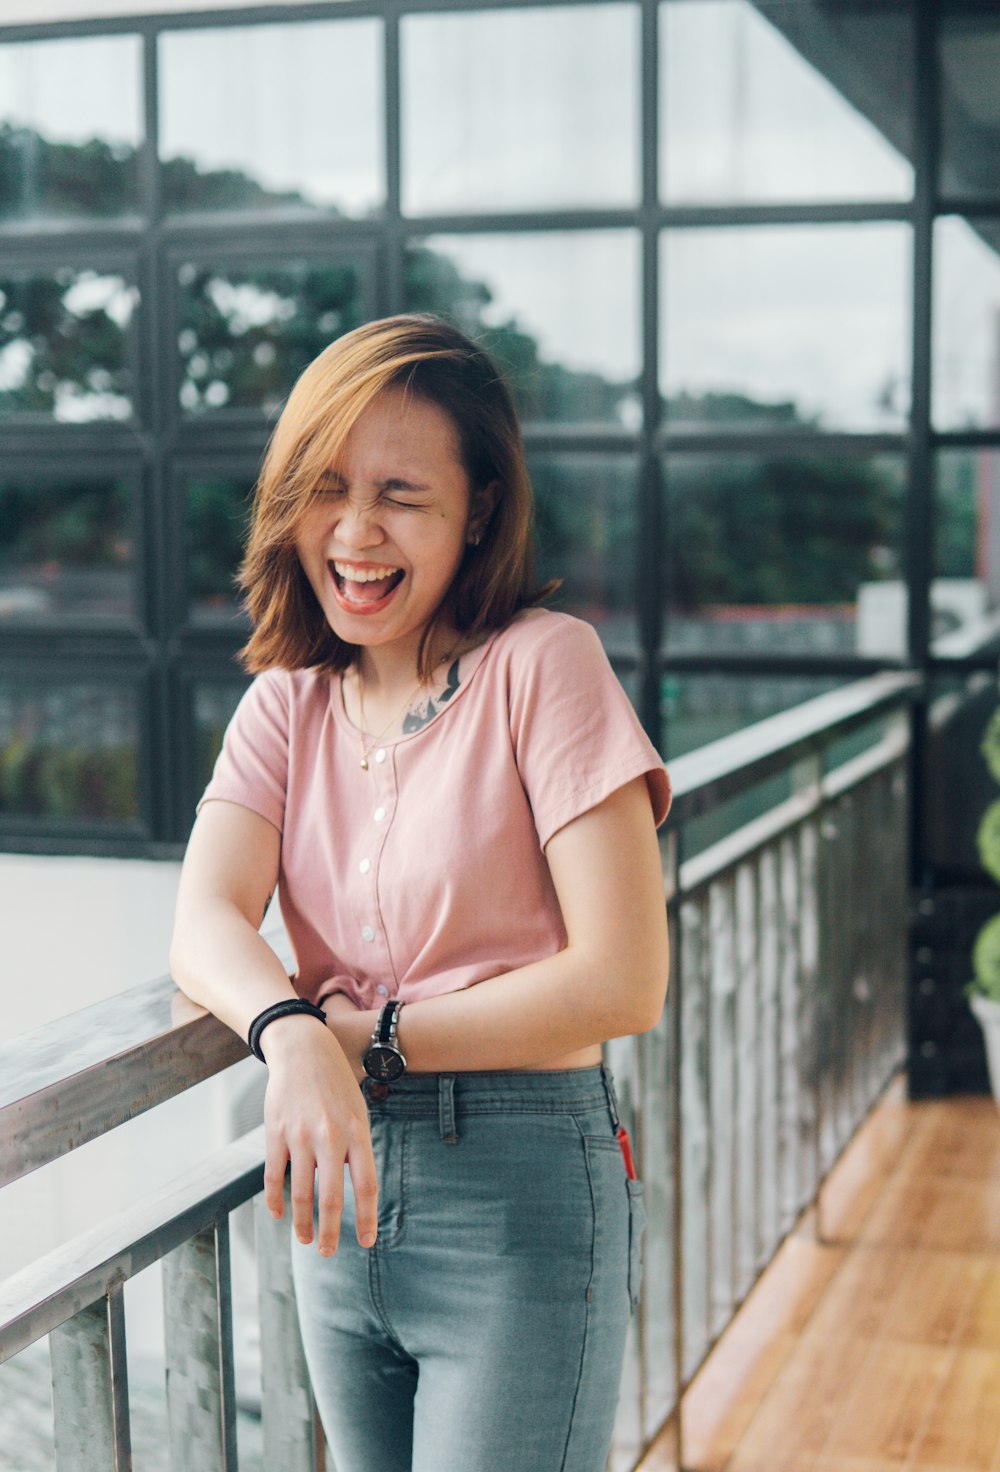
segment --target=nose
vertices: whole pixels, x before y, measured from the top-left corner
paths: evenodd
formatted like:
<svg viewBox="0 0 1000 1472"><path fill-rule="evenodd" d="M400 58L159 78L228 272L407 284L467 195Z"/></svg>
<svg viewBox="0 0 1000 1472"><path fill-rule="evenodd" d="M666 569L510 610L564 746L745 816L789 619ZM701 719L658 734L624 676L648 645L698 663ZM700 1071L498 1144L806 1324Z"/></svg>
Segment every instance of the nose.
<svg viewBox="0 0 1000 1472"><path fill-rule="evenodd" d="M352 505L346 498L340 505L336 529L337 540L347 549L360 550L379 545L385 538L374 507L356 504Z"/></svg>

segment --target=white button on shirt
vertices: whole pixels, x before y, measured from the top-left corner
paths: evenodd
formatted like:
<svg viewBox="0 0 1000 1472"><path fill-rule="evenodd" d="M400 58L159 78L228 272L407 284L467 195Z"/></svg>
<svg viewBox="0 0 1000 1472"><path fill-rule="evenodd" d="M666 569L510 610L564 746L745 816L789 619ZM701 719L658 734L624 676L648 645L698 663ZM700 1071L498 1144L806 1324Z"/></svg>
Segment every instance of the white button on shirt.
<svg viewBox="0 0 1000 1472"><path fill-rule="evenodd" d="M379 822L385 818L386 814L386 809L380 805L373 811L373 816L374 821Z"/></svg>
<svg viewBox="0 0 1000 1472"><path fill-rule="evenodd" d="M385 748L379 748L374 754L374 758L377 763L381 764L385 762L387 755Z"/></svg>
<svg viewBox="0 0 1000 1472"><path fill-rule="evenodd" d="M373 928L369 926L364 926L361 933L363 939L368 942L374 940L375 936L375 932Z"/></svg>
<svg viewBox="0 0 1000 1472"><path fill-rule="evenodd" d="M388 989L384 984L380 983L376 985L375 990L378 995L382 997L388 997Z"/></svg>
<svg viewBox="0 0 1000 1472"><path fill-rule="evenodd" d="M367 874L371 868L371 859L365 858L359 862L359 871L363 874Z"/></svg>

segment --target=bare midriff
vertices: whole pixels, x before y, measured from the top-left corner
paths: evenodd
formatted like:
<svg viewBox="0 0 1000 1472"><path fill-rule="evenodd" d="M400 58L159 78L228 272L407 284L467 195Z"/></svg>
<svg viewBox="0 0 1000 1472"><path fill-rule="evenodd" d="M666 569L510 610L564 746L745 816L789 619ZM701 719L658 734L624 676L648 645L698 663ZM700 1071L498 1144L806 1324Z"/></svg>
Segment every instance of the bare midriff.
<svg viewBox="0 0 1000 1472"><path fill-rule="evenodd" d="M600 1045L596 1044L558 1057L550 1060L527 1066L522 1071L546 1071L582 1068L598 1065L602 1062L602 1053Z"/></svg>

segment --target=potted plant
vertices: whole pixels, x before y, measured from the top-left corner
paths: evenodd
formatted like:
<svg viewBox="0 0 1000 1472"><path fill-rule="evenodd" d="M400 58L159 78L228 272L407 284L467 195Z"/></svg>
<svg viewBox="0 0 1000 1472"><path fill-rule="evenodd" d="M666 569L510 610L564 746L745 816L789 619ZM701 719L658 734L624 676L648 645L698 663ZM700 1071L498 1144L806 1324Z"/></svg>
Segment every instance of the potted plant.
<svg viewBox="0 0 1000 1472"><path fill-rule="evenodd" d="M992 1089L995 1100L1000 1106L1000 913L990 919L980 930L973 947L973 979L966 988L970 1005L983 1030ZM987 872L1000 884L1000 798L986 809L977 832L977 842L982 863ZM1000 783L1000 708L997 708L987 725L980 749L992 776Z"/></svg>

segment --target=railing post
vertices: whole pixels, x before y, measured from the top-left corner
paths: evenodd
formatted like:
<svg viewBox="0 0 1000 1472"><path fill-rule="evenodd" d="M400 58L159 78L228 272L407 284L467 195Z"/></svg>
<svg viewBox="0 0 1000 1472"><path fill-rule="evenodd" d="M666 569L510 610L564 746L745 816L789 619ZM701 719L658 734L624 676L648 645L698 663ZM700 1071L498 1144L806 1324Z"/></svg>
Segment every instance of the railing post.
<svg viewBox="0 0 1000 1472"><path fill-rule="evenodd" d="M132 1464L128 1402L123 1295L121 1285L53 1330L49 1337L53 1396L56 1472L131 1472Z"/></svg>
<svg viewBox="0 0 1000 1472"><path fill-rule="evenodd" d="M228 1219L224 1218L189 1239L163 1259L168 1420L171 1467L177 1472L237 1472L236 1428Z"/></svg>
<svg viewBox="0 0 1000 1472"><path fill-rule="evenodd" d="M287 1472L323 1472L325 1447L322 1435L317 1435L317 1422L297 1317L291 1268L289 1214L278 1220L272 1218L262 1195L258 1195L253 1202L260 1314L263 1466Z"/></svg>

